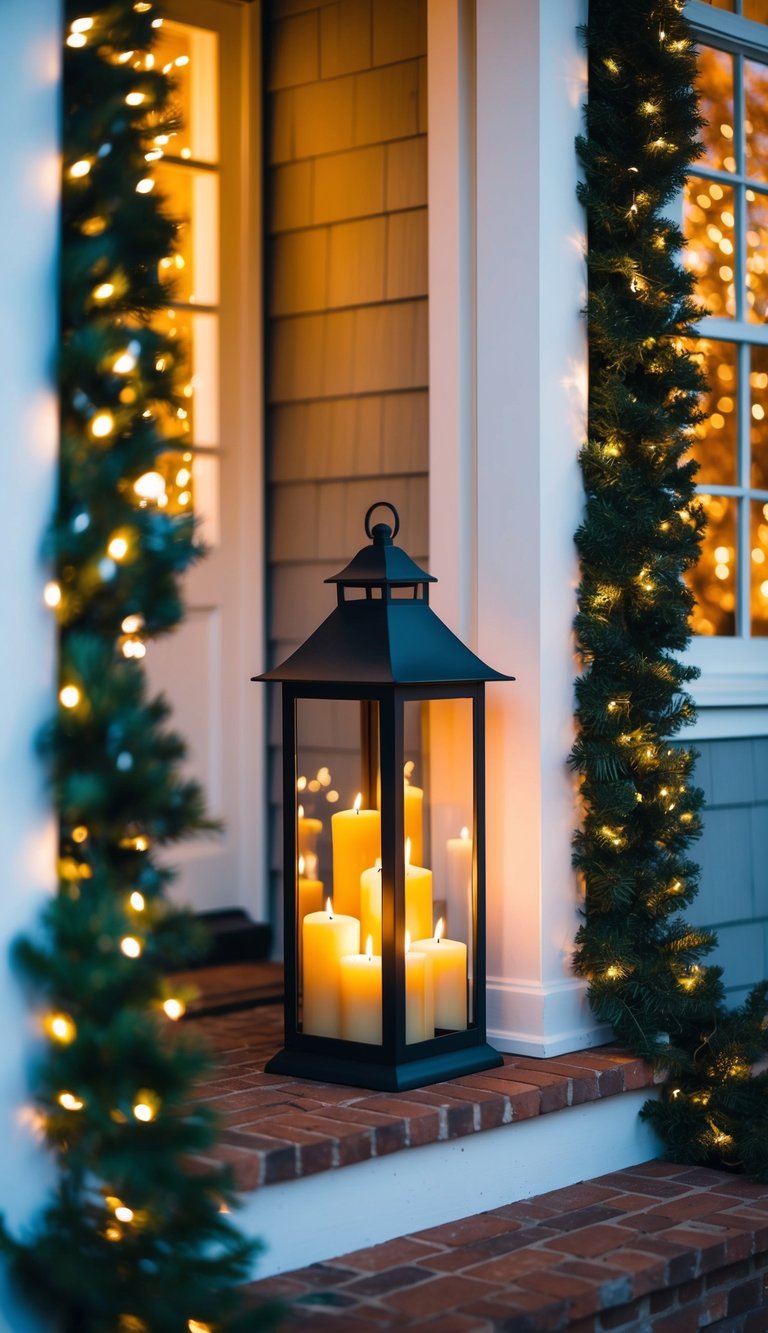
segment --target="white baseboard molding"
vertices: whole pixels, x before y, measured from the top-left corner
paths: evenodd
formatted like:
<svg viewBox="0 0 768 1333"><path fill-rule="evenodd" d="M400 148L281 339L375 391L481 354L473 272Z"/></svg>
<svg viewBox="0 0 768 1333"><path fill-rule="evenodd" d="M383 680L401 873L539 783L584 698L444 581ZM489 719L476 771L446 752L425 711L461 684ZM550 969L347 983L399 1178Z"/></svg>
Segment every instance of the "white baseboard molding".
<svg viewBox="0 0 768 1333"><path fill-rule="evenodd" d="M612 1028L599 1022L592 1014L587 997L587 983L580 978L570 977L550 982L537 983L524 979L489 977L487 984L487 1032L489 1042L498 1049L507 1053L547 1058L604 1044L613 1040Z"/></svg>

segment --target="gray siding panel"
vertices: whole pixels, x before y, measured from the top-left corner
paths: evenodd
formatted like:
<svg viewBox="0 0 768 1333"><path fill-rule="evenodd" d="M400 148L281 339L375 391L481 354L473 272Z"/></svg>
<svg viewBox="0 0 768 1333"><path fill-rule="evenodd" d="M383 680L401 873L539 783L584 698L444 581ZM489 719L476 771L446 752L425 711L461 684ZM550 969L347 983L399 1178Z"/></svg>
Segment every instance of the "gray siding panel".
<svg viewBox="0 0 768 1333"><path fill-rule="evenodd" d="M269 230L267 256L267 337L268 631L270 660L273 664L291 652L333 608L336 594L322 580L339 570L365 541L362 518L374 500L388 499L400 509L402 545L423 565L428 551L428 334L427 301L426 0L265 0L265 49L269 131L265 209ZM349 798L343 782L350 769L343 727L328 709L312 726L302 763L314 772L325 764L338 776L341 806ZM270 689L269 711L272 886L275 922L279 925L281 847L279 699ZM332 807L318 794L326 824Z"/></svg>
<svg viewBox="0 0 768 1333"><path fill-rule="evenodd" d="M692 855L702 867L701 890L688 915L694 923L715 928L720 943L716 952L707 960L723 967L725 984L730 1002L740 1003L751 985L768 977L768 737L702 741L696 745L700 755L694 778L704 789L707 797L702 840L692 848Z"/></svg>

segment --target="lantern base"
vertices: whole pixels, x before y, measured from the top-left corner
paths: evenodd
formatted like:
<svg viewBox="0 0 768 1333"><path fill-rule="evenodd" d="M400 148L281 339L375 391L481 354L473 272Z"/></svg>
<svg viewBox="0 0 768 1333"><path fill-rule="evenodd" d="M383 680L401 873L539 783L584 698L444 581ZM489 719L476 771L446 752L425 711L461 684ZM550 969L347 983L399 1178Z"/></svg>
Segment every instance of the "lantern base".
<svg viewBox="0 0 768 1333"><path fill-rule="evenodd" d="M355 1059L322 1055L283 1048L265 1065L265 1072L291 1075L320 1082L335 1083L381 1091L405 1091L498 1067L503 1064L502 1055L486 1043L478 1045L436 1054L393 1065L382 1064Z"/></svg>

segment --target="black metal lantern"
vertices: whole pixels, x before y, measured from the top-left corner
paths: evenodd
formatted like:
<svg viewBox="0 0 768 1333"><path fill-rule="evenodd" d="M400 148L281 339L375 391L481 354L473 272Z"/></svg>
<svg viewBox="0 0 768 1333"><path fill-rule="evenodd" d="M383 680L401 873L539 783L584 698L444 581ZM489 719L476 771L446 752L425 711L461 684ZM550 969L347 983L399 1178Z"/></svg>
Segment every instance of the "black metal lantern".
<svg viewBox="0 0 768 1333"><path fill-rule="evenodd" d="M283 665L252 679L282 683L284 823L285 1046L266 1067L270 1071L384 1090L407 1089L499 1065L502 1057L485 1042L484 682L512 679L483 664L429 608L428 587L435 580L394 544L400 519L393 505L378 501L365 515L365 532L371 540L331 582L337 585L338 607ZM391 510L395 524L370 524L372 512L381 506Z"/></svg>

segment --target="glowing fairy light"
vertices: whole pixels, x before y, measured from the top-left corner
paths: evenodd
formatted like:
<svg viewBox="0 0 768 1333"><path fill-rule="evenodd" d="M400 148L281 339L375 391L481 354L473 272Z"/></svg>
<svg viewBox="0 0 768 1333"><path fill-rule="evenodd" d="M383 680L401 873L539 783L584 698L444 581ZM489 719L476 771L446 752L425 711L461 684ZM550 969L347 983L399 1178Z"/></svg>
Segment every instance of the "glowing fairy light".
<svg viewBox="0 0 768 1333"><path fill-rule="evenodd" d="M107 411L101 411L95 415L91 421L90 426L91 434L98 439L104 439L111 433L114 428L114 419L111 413Z"/></svg>

